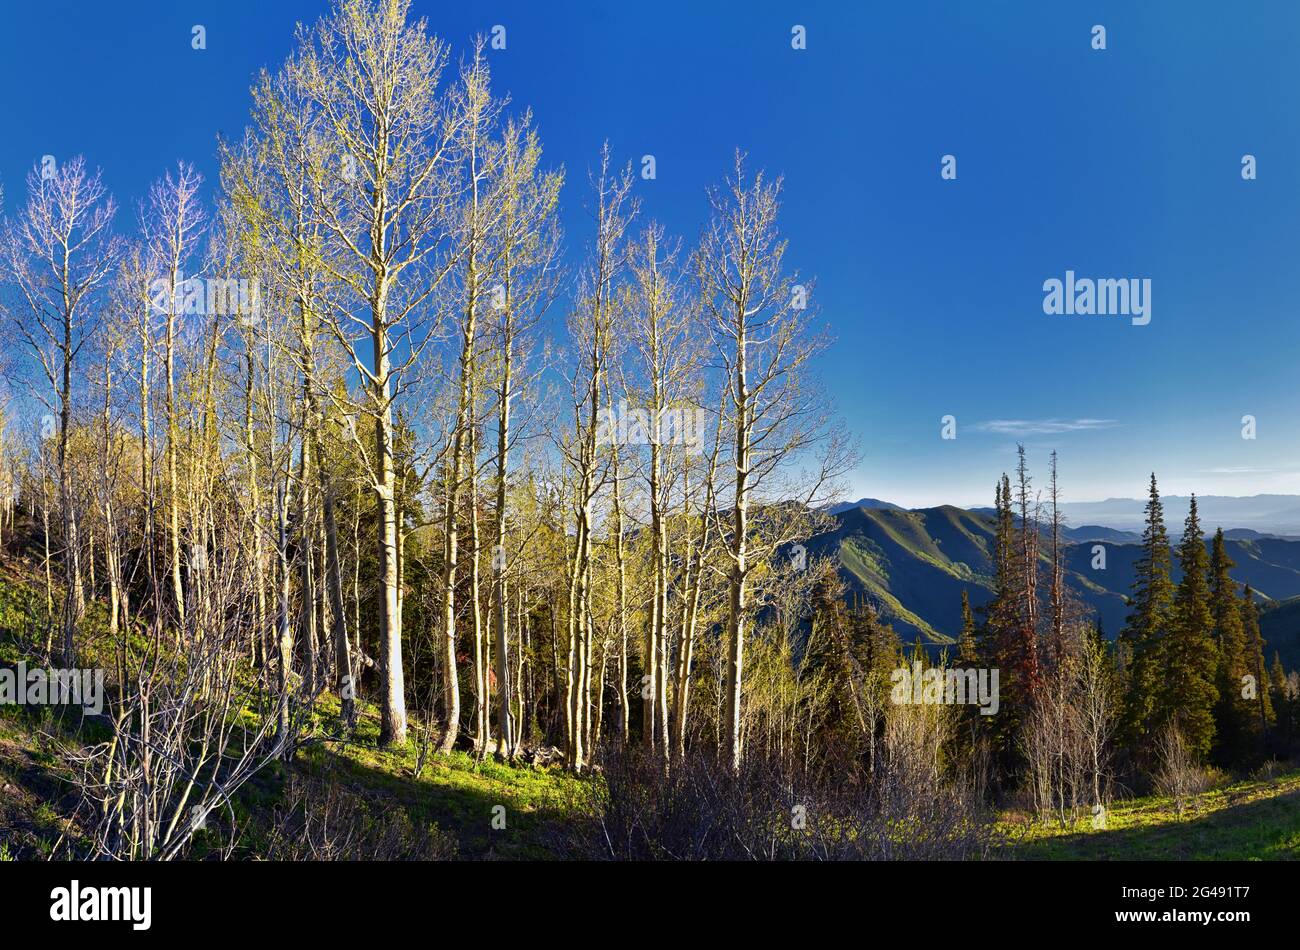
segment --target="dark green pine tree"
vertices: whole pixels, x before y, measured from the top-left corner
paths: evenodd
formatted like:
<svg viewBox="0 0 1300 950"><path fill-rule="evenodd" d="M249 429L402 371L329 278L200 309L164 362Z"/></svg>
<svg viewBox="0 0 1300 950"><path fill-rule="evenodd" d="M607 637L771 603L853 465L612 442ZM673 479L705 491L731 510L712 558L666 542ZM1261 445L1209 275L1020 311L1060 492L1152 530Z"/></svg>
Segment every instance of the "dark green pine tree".
<svg viewBox="0 0 1300 950"><path fill-rule="evenodd" d="M968 704L959 708L956 712L957 721L951 738L952 758L953 764L959 769L971 767L975 762L982 737L989 734L989 717L981 715L978 706ZM968 592L963 588L961 600L962 608L962 628L958 639L955 665L964 668L978 668L990 665L984 661L983 642L984 638L970 606Z"/></svg>
<svg viewBox="0 0 1300 950"><path fill-rule="evenodd" d="M1241 607L1230 572L1236 565L1227 553L1221 527L1214 536L1209 567L1209 608L1213 626L1211 631L1218 650L1218 665L1216 680L1219 696L1214 712L1216 732L1214 757L1221 765L1232 766L1248 760L1255 752L1257 729L1251 727L1255 722L1252 702L1244 696L1245 676L1251 672L1247 663L1246 644Z"/></svg>
<svg viewBox="0 0 1300 950"><path fill-rule="evenodd" d="M1110 645L1107 640L1103 622L1098 614L1090 630L1091 635L1094 646L1109 653Z"/></svg>
<svg viewBox="0 0 1300 950"><path fill-rule="evenodd" d="M855 713L861 711L865 717L866 732L865 737L867 754L864 762L868 775L874 767L877 748L883 740L885 721L881 704L871 702L871 696L883 696L887 701L891 686L891 673L905 665L901 641L890 625L881 623L875 610L869 603L857 603L849 613L854 654L862 674L860 701L855 707Z"/></svg>
<svg viewBox="0 0 1300 950"><path fill-rule="evenodd" d="M962 626L958 642L958 661L960 665L968 667L980 665L979 633L974 616L970 606L968 593L964 588L961 596Z"/></svg>
<svg viewBox="0 0 1300 950"><path fill-rule="evenodd" d="M994 543L995 577L995 595L988 608L985 658L1002 669L1002 689L1012 697L1012 707L1018 706L1021 684L1015 683L1015 671L1021 667L1020 604L1022 590L1021 577L1017 562L1017 540L1010 482L1005 472L995 492L995 505L997 513Z"/></svg>
<svg viewBox="0 0 1300 950"><path fill-rule="evenodd" d="M863 696L865 673L862 660L867 646L854 637L854 624L845 602L842 582L834 572L826 572L818 578L810 597L810 611L813 624L802 665L804 672L825 674L830 689L816 729L816 747L828 750L838 759L842 774L847 774L866 759L871 727L864 710Z"/></svg>
<svg viewBox="0 0 1300 950"><path fill-rule="evenodd" d="M1123 720L1123 730L1128 743L1141 755L1149 751L1155 740L1153 713L1154 701L1160 669L1160 645L1169 625L1173 591L1170 575L1171 553L1154 472L1151 477L1141 555L1135 565L1135 575L1130 602L1132 609L1121 636L1122 654L1126 667L1126 690Z"/></svg>
<svg viewBox="0 0 1300 950"><path fill-rule="evenodd" d="M1295 682L1287 676L1281 661L1280 654L1275 650L1271 675L1271 698L1270 711L1275 713L1275 727L1272 737L1272 743L1276 749L1284 753L1290 751L1297 733L1300 729L1300 690Z"/></svg>
<svg viewBox="0 0 1300 950"><path fill-rule="evenodd" d="M1264 662L1264 634L1260 634L1260 608L1255 602L1255 592L1248 583L1242 601L1242 627L1245 644L1245 668L1255 679L1256 692L1251 719L1252 727L1262 748L1277 718L1273 710L1273 690L1269 689L1269 671Z"/></svg>
<svg viewBox="0 0 1300 950"><path fill-rule="evenodd" d="M901 642L891 626L881 623L875 609L868 603L856 604L850 615L854 642L861 645L863 667L881 676L888 682L889 674L900 666L903 660Z"/></svg>
<svg viewBox="0 0 1300 950"><path fill-rule="evenodd" d="M1213 711L1218 698L1216 683L1218 653L1213 637L1213 620L1209 606L1208 559L1199 520L1196 498L1193 494L1178 551L1182 576L1174 597L1172 619L1159 651L1161 666L1157 680L1154 716L1157 724L1176 723L1182 732L1190 750L1201 759L1209 754L1214 737L1215 727Z"/></svg>
<svg viewBox="0 0 1300 950"><path fill-rule="evenodd" d="M995 484L995 520L992 557L994 572L994 596L982 609L985 615L985 632L988 639L984 652L986 659L1000 661L1015 622L1015 597L1016 575L1014 560L1014 518L1011 507L1011 490L1008 476L1004 473L1000 482Z"/></svg>
<svg viewBox="0 0 1300 950"><path fill-rule="evenodd" d="M1250 703L1252 708L1251 727L1256 736L1261 752L1276 719L1273 698L1265 663L1265 643L1260 630L1258 608L1252 588L1247 584L1240 606L1244 636L1244 655L1248 673L1254 677L1254 699Z"/></svg>
<svg viewBox="0 0 1300 950"><path fill-rule="evenodd" d="M1016 680L1015 671L1020 668L1019 606L1020 576L1016 563L1016 534L1009 477L1004 473L1000 482L995 485L995 519L992 557L994 572L994 596L982 609L984 621L979 647L980 664L1000 670L1000 708L998 716L983 717L989 721L983 724L989 739L998 781L1011 781L1023 764L1018 739L1021 721L1026 712L1022 687Z"/></svg>

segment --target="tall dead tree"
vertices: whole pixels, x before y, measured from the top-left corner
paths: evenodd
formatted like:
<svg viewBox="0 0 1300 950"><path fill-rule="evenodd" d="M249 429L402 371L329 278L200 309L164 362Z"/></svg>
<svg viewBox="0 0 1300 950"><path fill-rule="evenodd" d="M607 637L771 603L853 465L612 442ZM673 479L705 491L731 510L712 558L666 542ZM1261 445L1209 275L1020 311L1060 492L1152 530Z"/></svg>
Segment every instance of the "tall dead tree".
<svg viewBox="0 0 1300 950"><path fill-rule="evenodd" d="M1024 445L1019 445L1018 450L1016 501L1019 517L1017 556L1019 561L1021 598L1019 605L1019 645L1026 698L1031 705L1041 685L1041 666L1038 633L1040 604L1038 592L1040 539L1039 500L1032 492L1032 480L1028 473Z"/></svg>
<svg viewBox="0 0 1300 950"><path fill-rule="evenodd" d="M452 750L459 732L460 695L456 657L456 594L462 502L468 497L472 508L476 495L477 465L474 432L478 409L477 388L482 311L488 302L488 236L499 210L489 206L488 191L500 160L500 148L491 135L501 105L493 99L481 41L449 97L459 133L453 145L462 170L457 182L461 197L452 234L456 281L457 343L455 413L446 461L441 622L441 655L446 726L438 750L445 755ZM478 562L477 511L470 511L472 577L474 654L476 742L483 748L487 727L487 679L482 646L481 616L477 599Z"/></svg>

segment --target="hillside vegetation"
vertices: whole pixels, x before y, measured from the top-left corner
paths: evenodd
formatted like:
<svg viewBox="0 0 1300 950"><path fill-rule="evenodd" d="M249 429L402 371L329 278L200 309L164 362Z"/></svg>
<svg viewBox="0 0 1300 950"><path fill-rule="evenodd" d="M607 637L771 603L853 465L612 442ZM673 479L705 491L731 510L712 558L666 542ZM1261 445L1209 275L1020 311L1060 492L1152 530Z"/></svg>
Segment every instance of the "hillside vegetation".
<svg viewBox="0 0 1300 950"><path fill-rule="evenodd" d="M918 637L932 644L952 644L961 627L960 594L967 590L973 607L983 607L994 595L992 551L996 524L988 513L949 506L911 510L855 506L835 513L836 527L813 538L807 545L810 554L833 558L852 596L869 598L906 643ZM1300 665L1300 541L1277 538L1228 538L1224 545L1236 565L1231 574L1239 584L1249 584L1262 601L1261 627L1268 642L1268 660L1277 649L1287 669ZM1136 542L1118 543L1094 539L1066 544L1065 559L1070 587L1086 607L1097 614L1108 636L1116 636L1130 611L1125 599L1130 594L1141 549ZM1104 545L1105 569L1093 569L1094 544ZM1181 576L1176 565L1171 577L1177 582Z"/></svg>
<svg viewBox="0 0 1300 950"><path fill-rule="evenodd" d="M243 830L233 858L541 859L575 857L575 841L585 841L593 819L600 776L578 778L555 766L505 764L460 751L445 757L428 755L428 736L418 723L404 747L378 749L379 715L371 704L362 704L358 729L347 741L331 740L328 724L338 717L337 701L328 695L319 702L316 725L291 763L273 765L241 794L238 816ZM991 827L987 856L1000 859L1063 860L1300 859L1300 769L1233 782L1190 796L1181 813L1172 797L1155 795L1115 801L1104 829L1094 828L1090 817L1066 823L1039 820L1018 809L1005 810ZM78 842L75 781L67 763L80 747L108 738L104 724L74 708L0 706L0 859L19 860L59 856ZM9 563L0 567L0 665L11 668L22 658L34 663L45 594ZM220 856L217 838L198 834L195 858ZM100 628L92 638L91 662L103 661L108 644Z"/></svg>
<svg viewBox="0 0 1300 950"><path fill-rule="evenodd" d="M410 740L400 748L378 749L379 711L363 702L356 732L344 741L331 736L329 723L338 720L337 698L324 696L292 762L266 768L239 796L238 820L244 829L233 858L545 858L556 853L587 806L588 784L555 766L511 765L459 751L446 756L430 756L427 731L416 722ZM81 749L110 736L104 718L84 714L80 707L0 705L0 857L17 860L76 855L80 830L73 817L78 805L74 770L69 764ZM31 578L0 558L0 668L14 669L19 661L38 665L44 594ZM86 664L111 667L111 647L102 625L102 610L91 610ZM216 856L217 838L199 833L194 857Z"/></svg>

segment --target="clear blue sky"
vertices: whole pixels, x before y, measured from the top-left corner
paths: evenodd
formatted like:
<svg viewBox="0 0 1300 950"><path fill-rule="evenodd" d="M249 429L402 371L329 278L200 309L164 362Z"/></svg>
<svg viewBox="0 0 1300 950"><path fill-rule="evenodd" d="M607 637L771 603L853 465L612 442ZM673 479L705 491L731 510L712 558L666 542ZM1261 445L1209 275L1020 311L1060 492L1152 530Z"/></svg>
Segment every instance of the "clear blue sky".
<svg viewBox="0 0 1300 950"><path fill-rule="evenodd" d="M1296 391L1300 312L1300 4L1156 2L852 3L457 3L416 0L415 9L461 51L475 33L506 25L508 49L492 54L498 87L534 109L551 161L569 169L565 221L571 250L583 244L586 171L605 137L623 159L656 155L658 179L637 184L647 212L690 240L707 212L703 188L722 178L735 146L786 181L784 220L792 263L818 279L818 301L839 342L822 364L822 378L865 449L850 492L908 504L986 504L1020 437L1041 470L1056 447L1067 500L1140 495L1153 468L1169 493L1300 492L1300 415ZM316 0L144 0L130 2L6 3L0 15L0 84L6 89L0 163L7 213L21 200L23 175L42 154L81 155L102 168L129 225L150 180L183 157L214 177L216 134L237 135L246 122L252 76L288 54L294 21L314 21L326 5ZM1044 315L1042 282L1069 269L1081 276L1152 279L1152 321L1143 328L1122 318ZM957 416L958 439L940 440L940 417ZM807 26L808 49L791 50L791 25ZM1241 156L1258 159L1258 181L1241 180ZM957 156L957 181L939 177L943 154ZM1090 49L1092 25L1106 25L1107 50ZM1242 440L1240 419L1255 414L1259 438ZM207 29L206 51L189 46L194 23Z"/></svg>

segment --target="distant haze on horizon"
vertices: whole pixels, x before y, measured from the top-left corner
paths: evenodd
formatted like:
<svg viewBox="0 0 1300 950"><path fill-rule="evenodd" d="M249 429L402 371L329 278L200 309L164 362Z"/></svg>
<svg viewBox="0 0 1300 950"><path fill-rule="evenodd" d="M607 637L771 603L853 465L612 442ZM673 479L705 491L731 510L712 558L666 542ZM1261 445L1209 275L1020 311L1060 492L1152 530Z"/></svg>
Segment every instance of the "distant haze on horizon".
<svg viewBox="0 0 1300 950"><path fill-rule="evenodd" d="M1118 441L1110 452L1104 444L1089 445L1088 452L1076 455L1067 445L1058 448L1058 482L1062 502L1091 504L1120 499L1146 499L1153 469L1161 496L1253 498L1262 495L1300 496L1300 463L1268 455L1265 464L1243 465L1204 463L1202 468L1188 474L1180 465L1178 471L1163 471L1159 465L1144 468L1124 463L1125 475L1116 476L1116 457L1129 451ZM1014 480L1017 461L1015 444L973 448L952 443L954 459L952 466L936 466L929 457L923 462L908 451L885 462L864 451L864 461L846 482L845 500L873 497L909 508L933 507L946 504L967 508L992 506L995 486L1004 472ZM1033 489L1046 492L1052 447L1026 445L1027 461ZM1254 443L1245 443L1257 455L1264 456L1269 447L1257 451ZM911 457L913 470L899 472Z"/></svg>
<svg viewBox="0 0 1300 950"><path fill-rule="evenodd" d="M1252 496L1197 495L1199 518L1204 532L1211 533L1216 529L1248 529L1267 534L1300 535L1300 494L1260 493ZM1146 497L1112 497L1098 501L1061 501L1061 513L1068 526L1096 525L1127 531L1140 531L1144 525ZM1189 495L1162 494L1165 524L1172 537L1177 537L1188 514ZM877 496L860 496L858 500L869 498L911 509L936 507L946 504L968 509L988 508L991 504L982 502L967 504L951 501L920 505L908 505L895 499Z"/></svg>

